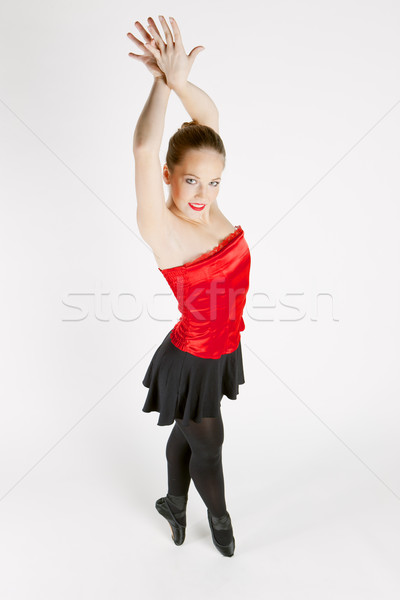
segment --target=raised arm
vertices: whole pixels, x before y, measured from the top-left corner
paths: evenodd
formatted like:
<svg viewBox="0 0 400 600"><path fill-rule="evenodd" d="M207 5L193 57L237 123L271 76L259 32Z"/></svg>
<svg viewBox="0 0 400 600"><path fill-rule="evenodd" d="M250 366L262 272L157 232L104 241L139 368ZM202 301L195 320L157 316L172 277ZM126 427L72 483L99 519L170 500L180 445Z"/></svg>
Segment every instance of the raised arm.
<svg viewBox="0 0 400 600"><path fill-rule="evenodd" d="M135 159L135 179L137 202L137 221L141 235L151 245L162 232L166 233L168 211L165 201L159 155L164 127L166 110L171 89L174 89L193 118L214 128L218 128L218 115L216 107L207 94L189 82L187 78L195 58L204 47L197 46L186 56L179 29L174 19L170 17L175 42L165 18L159 16L166 39L165 43L152 18L148 18L148 28L153 38L149 34L137 20L135 24L147 42L142 42L129 33L128 37L137 44L144 54L140 55L129 53L133 58L140 60L150 70L154 77L152 89L136 125L133 142L133 151Z"/></svg>
<svg viewBox="0 0 400 600"><path fill-rule="evenodd" d="M134 153L143 150L159 153L164 129L166 111L171 90L162 78L154 78L153 84L148 98L140 115L135 128L133 140L133 149Z"/></svg>
<svg viewBox="0 0 400 600"><path fill-rule="evenodd" d="M135 182L137 202L137 210L136 214L138 226L143 239L151 243L154 236L164 229L166 225L166 208L159 154L164 128L166 110L171 90L161 77L155 77L150 93L135 128L133 140L133 148L135 167Z"/></svg>
<svg viewBox="0 0 400 600"><path fill-rule="evenodd" d="M195 58L205 47L197 45L187 56L184 48L179 28L175 20L170 16L171 26L175 41L172 38L171 32L164 18L160 16L160 20L166 39L165 44L153 19L149 18L149 30L155 38L148 46L158 66L165 75L167 84L179 97L192 119L204 125L208 125L218 132L218 125L219 117L216 105L206 93L187 79Z"/></svg>
<svg viewBox="0 0 400 600"><path fill-rule="evenodd" d="M201 89L189 81L173 86L173 89L180 99L193 120L195 120L201 124L209 126L219 133L219 115L217 107L210 97Z"/></svg>

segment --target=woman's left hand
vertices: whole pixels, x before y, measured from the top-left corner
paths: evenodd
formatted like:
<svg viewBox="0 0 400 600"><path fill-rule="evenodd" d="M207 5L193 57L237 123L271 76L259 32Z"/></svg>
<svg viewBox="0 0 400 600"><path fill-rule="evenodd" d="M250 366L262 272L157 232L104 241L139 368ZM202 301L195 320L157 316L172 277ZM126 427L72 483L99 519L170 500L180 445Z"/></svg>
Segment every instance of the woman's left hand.
<svg viewBox="0 0 400 600"><path fill-rule="evenodd" d="M148 28L154 39L147 43L145 43L145 47L152 53L159 69L165 74L167 85L172 89L176 89L186 82L195 58L201 51L205 49L203 46L197 46L187 55L183 46L179 28L175 20L170 16L171 24L175 39L173 40L171 32L165 19L163 16L159 16L162 27L165 34L166 42L162 39L153 19L149 18L149 23Z"/></svg>

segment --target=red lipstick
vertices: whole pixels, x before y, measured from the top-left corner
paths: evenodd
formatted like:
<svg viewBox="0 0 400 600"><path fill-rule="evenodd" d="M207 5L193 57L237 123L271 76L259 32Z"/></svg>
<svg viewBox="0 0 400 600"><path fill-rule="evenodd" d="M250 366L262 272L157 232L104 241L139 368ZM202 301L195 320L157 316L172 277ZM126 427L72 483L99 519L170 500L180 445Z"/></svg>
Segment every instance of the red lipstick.
<svg viewBox="0 0 400 600"><path fill-rule="evenodd" d="M200 211L204 209L206 205L205 204L189 203L189 206L194 210Z"/></svg>

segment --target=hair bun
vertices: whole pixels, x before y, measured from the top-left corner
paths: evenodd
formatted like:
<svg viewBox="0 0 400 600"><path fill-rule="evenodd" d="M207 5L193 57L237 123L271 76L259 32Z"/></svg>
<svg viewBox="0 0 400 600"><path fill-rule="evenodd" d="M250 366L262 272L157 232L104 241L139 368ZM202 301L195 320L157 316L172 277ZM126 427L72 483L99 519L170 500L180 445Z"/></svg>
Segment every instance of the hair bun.
<svg viewBox="0 0 400 600"><path fill-rule="evenodd" d="M201 123L194 118L190 121L185 121L175 132L170 138L166 155L166 164L171 174L174 170L175 166L182 164L186 153L193 150L201 150L203 149L212 150L221 155L224 165L225 165L226 154L224 145L220 136L213 128Z"/></svg>
<svg viewBox="0 0 400 600"><path fill-rule="evenodd" d="M193 120L189 122L185 122L181 125L181 129L183 129L183 128L195 125L199 125L199 122L195 120Z"/></svg>

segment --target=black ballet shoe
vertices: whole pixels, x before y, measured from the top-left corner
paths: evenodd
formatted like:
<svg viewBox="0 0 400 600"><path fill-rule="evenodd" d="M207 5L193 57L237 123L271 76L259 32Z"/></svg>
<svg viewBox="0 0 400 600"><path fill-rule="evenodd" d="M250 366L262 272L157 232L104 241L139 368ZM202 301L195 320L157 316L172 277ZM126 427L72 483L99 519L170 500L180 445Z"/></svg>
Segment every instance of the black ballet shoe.
<svg viewBox="0 0 400 600"><path fill-rule="evenodd" d="M235 539L232 535L232 541L227 545L223 545L218 542L215 537L214 530L226 530L231 527L231 523L230 516L228 512L220 518L213 517L213 521L210 512L208 508L207 510L208 519L212 535L213 542L215 546L220 552L223 555L229 557L233 556L235 549Z"/></svg>
<svg viewBox="0 0 400 600"><path fill-rule="evenodd" d="M174 514L171 509L167 497L162 497L156 501L155 506L158 512L169 522L171 529L172 533L171 537L176 545L182 545L185 539L185 534L186 526L179 523L177 519L183 520L186 513L186 509L183 510Z"/></svg>

